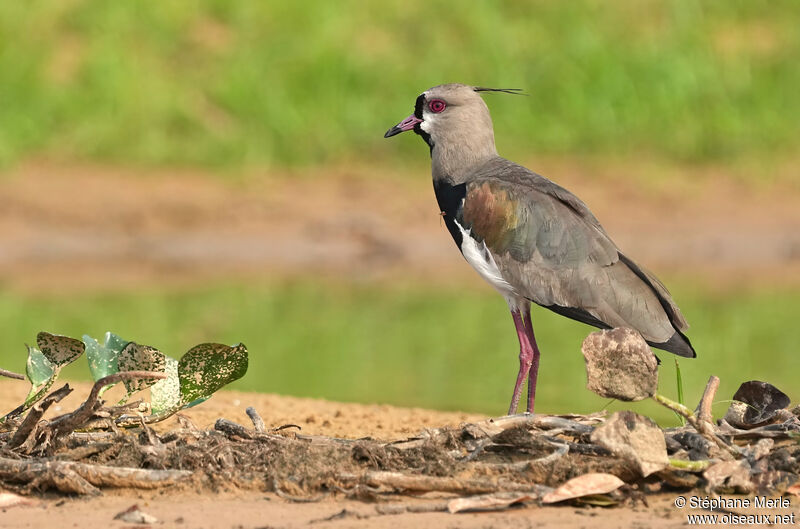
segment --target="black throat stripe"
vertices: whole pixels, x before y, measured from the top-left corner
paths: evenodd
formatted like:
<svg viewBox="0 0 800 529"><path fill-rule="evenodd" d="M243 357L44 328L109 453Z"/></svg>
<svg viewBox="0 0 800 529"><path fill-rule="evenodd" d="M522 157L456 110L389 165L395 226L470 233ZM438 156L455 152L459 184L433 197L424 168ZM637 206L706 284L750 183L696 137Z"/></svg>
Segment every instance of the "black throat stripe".
<svg viewBox="0 0 800 529"><path fill-rule="evenodd" d="M425 102L425 94L420 94L417 98L415 104L414 116L419 119L423 119L423 110Z"/></svg>
<svg viewBox="0 0 800 529"><path fill-rule="evenodd" d="M423 118L423 110L425 103L425 94L420 94L416 100L414 114L415 118L422 120ZM421 128L421 123L417 123L414 127L414 131L417 135L421 136L428 145L432 155L433 146L434 146L430 135Z"/></svg>

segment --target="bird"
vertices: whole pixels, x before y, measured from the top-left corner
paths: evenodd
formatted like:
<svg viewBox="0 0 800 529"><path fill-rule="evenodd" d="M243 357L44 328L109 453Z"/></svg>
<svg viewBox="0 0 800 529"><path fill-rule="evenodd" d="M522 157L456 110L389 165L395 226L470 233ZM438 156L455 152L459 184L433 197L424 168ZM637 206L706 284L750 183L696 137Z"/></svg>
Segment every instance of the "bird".
<svg viewBox="0 0 800 529"><path fill-rule="evenodd" d="M431 168L435 196L446 227L464 258L507 301L519 342L519 366L508 414L516 413L526 378L528 382L527 412L534 413L540 354L531 320L531 302L568 318L602 329L629 327L639 332L650 346L688 358L696 358L696 353L685 333L688 323L663 283L619 249L584 202L571 192L552 181L499 155L496 149L492 119L482 93L521 94L521 89L490 88L450 83L435 86L421 93L416 99L414 113L386 131L385 139L410 130L421 137L430 148Z"/></svg>

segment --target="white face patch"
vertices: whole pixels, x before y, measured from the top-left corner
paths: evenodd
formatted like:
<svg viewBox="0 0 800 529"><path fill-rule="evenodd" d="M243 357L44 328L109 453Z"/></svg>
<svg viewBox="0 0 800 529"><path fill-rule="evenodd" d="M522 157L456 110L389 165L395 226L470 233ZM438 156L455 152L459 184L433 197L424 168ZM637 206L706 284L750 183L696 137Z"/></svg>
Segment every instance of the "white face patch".
<svg viewBox="0 0 800 529"><path fill-rule="evenodd" d="M420 127L425 133L431 134L432 127L434 127L436 119L436 115L432 113L427 111L423 111L423 120L421 124L420 123Z"/></svg>

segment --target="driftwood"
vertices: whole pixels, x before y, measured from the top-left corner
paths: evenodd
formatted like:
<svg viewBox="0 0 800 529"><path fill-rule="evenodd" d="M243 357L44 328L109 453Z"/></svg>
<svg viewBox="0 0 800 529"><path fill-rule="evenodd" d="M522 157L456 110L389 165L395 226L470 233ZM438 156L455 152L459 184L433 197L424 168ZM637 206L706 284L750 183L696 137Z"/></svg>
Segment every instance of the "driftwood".
<svg viewBox="0 0 800 529"><path fill-rule="evenodd" d="M35 487L50 485L62 492L97 495L100 491L95 487L107 487L156 488L175 483L190 476L193 472L178 470L153 470L96 465L67 461L17 460L0 457L0 478L12 481L31 483Z"/></svg>

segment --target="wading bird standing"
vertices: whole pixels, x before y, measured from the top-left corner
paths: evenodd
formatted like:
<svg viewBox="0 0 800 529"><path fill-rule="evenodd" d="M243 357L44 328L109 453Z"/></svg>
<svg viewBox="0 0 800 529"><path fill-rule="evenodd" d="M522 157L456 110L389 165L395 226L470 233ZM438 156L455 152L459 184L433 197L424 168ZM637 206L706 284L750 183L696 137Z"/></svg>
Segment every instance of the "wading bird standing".
<svg viewBox="0 0 800 529"><path fill-rule="evenodd" d="M659 280L620 251L585 204L573 194L547 179L497 155L491 116L479 92L516 93L517 89L491 89L458 84L446 84L431 88L418 96L413 114L386 132L387 138L412 129L430 146L434 190L446 226L466 261L505 298L511 311L520 344L520 365L508 414L516 412L525 379L529 378L527 408L533 414L540 353L536 343L530 316L530 302L535 303L569 318L601 328L630 327L637 330L651 346L685 357L697 356L684 332L689 326L666 289Z"/></svg>

